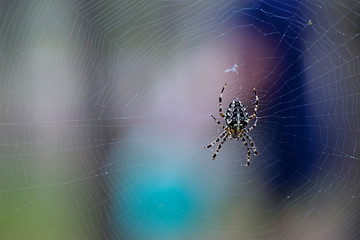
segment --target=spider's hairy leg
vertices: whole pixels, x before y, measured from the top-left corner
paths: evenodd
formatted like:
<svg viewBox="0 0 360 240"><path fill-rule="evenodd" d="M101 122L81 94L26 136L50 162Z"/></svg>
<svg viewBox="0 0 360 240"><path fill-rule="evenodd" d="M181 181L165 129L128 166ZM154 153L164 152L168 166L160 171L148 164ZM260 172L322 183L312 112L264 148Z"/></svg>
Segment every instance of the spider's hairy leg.
<svg viewBox="0 0 360 240"><path fill-rule="evenodd" d="M248 132L254 129L255 128L257 123L258 117L256 117L254 124L249 128L248 129L244 129L246 133L247 132Z"/></svg>
<svg viewBox="0 0 360 240"><path fill-rule="evenodd" d="M248 141L250 144L254 154L255 155L257 156L258 154L255 144L251 137L245 132L243 132L243 133L245 137Z"/></svg>
<svg viewBox="0 0 360 240"><path fill-rule="evenodd" d="M216 151L214 155L213 156L213 161L215 159L222 146L226 140L229 135L229 134L227 131L226 134L223 138Z"/></svg>
<svg viewBox="0 0 360 240"><path fill-rule="evenodd" d="M258 108L259 103L259 99L255 88L253 85L253 88L255 96L255 106L253 112L254 113L250 116L250 120L256 116Z"/></svg>
<svg viewBox="0 0 360 240"><path fill-rule="evenodd" d="M247 164L240 164L240 166L249 166L250 164L250 160L251 150L248 144L244 138L242 134L240 134L240 136L244 144L248 151L247 160Z"/></svg>
<svg viewBox="0 0 360 240"><path fill-rule="evenodd" d="M227 132L227 130L224 131L220 134L218 138L208 145L206 146L203 147L205 148L209 148L215 145L218 141L224 137Z"/></svg>
<svg viewBox="0 0 360 240"><path fill-rule="evenodd" d="M222 96L225 89L227 85L226 83L223 87L219 97L219 113L222 118L225 118L225 116L222 112Z"/></svg>
<svg viewBox="0 0 360 240"><path fill-rule="evenodd" d="M212 114L211 116L215 121L215 122L221 126L225 131L226 129L227 128L223 125L222 125L220 121L216 119Z"/></svg>

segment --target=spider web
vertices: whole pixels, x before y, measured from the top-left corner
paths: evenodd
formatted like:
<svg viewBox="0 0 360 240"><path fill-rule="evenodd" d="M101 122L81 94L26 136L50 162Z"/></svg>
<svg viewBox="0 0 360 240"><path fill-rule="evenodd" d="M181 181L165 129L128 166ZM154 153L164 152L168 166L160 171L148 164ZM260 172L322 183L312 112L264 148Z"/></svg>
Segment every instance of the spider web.
<svg viewBox="0 0 360 240"><path fill-rule="evenodd" d="M0 12L0 234L1 239L310 239L359 239L359 220L360 144L359 103L360 3L356 1L170 1L79 1L0 1ZM256 86L259 97L258 124L249 134L255 142L259 155L251 157L251 167L240 167L246 160L247 152L241 141L227 140L214 162L212 156L218 145L210 149L202 148L218 137L222 130L211 118L211 113L225 125L218 113L218 99L222 86L228 84L223 97L224 106L237 97L252 115L255 98L251 87Z"/></svg>

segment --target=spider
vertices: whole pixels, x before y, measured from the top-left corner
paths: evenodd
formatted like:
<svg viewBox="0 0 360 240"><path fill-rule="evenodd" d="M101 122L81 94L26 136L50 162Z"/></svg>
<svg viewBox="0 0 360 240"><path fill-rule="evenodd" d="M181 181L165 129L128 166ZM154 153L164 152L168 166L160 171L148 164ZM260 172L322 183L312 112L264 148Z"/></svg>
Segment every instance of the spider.
<svg viewBox="0 0 360 240"><path fill-rule="evenodd" d="M233 100L228 106L225 114L222 113L222 95L227 85L226 83L223 87L219 97L219 113L221 117L226 121L226 127L218 120L212 115L211 116L215 121L218 124L222 127L224 131L219 135L219 137L207 146L204 146L204 148L209 148L215 145L218 141L222 140L221 141L213 157L213 161L215 159L222 146L228 137L231 137L229 138L237 141L240 137L248 151L247 160L247 164L241 164L241 166L249 166L250 162L251 148L252 148L254 155L258 155L256 147L254 142L248 134L248 132L252 130L256 127L257 121L256 115L259 103L258 96L254 86L253 88L255 95L255 105L253 113L250 117L245 107L242 102L237 99ZM255 122L250 128L246 128L252 118L256 118ZM249 145L247 141L250 143L251 147L250 149Z"/></svg>

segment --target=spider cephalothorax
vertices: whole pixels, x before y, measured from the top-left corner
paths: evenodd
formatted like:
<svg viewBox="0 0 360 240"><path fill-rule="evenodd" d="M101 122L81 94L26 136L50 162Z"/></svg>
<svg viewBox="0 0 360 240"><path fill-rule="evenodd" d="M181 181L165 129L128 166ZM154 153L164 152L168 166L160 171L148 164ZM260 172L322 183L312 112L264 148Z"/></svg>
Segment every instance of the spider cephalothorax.
<svg viewBox="0 0 360 240"><path fill-rule="evenodd" d="M221 117L225 119L226 127L223 125L212 115L211 116L224 130L217 139L204 148L210 148L222 139L213 157L213 161L220 150L223 144L229 136L231 139L238 140L240 137L248 151L247 164L240 164L243 166L250 166L250 160L251 150L247 142L249 142L253 151L256 156L257 154L257 150L253 141L247 133L256 127L257 120L256 115L258 107L258 97L254 86L253 88L255 95L255 105L253 113L250 117L245 107L242 102L236 99L231 102L227 108L225 116L222 112L222 95L226 87L226 83L221 92L219 99L219 113ZM254 123L250 128L246 128L252 118L256 118Z"/></svg>

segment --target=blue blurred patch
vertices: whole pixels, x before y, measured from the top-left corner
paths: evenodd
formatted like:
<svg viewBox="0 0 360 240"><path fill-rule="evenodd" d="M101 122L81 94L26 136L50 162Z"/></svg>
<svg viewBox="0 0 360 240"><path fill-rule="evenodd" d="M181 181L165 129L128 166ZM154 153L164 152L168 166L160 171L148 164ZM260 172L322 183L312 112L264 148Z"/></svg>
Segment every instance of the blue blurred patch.
<svg viewBox="0 0 360 240"><path fill-rule="evenodd" d="M174 185L172 186L165 187L154 192L146 198L139 204L137 209L141 211L135 214L140 214L147 218L151 218L152 220L149 225L149 227L157 227L162 228L173 229L182 228L187 225L187 220L189 220L189 215L194 207L194 203L186 189L183 189L179 186Z"/></svg>
<svg viewBox="0 0 360 240"><path fill-rule="evenodd" d="M116 233L125 239L182 239L196 230L197 226L195 223L199 220L199 216L203 215L209 209L208 205L210 201L201 204L201 199L205 199L204 192L199 191L199 184L193 182L193 176L186 168L186 166L173 164L178 160L175 154L162 146L154 144L151 149L147 149L145 154L139 151L133 154L126 162L132 165L125 171L118 174L113 181L118 183L115 188L115 196L113 203L117 220L114 223L113 229L119 233ZM119 154L112 157L119 159ZM137 162L142 163L137 166Z"/></svg>

